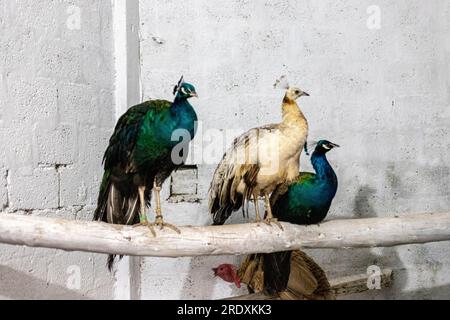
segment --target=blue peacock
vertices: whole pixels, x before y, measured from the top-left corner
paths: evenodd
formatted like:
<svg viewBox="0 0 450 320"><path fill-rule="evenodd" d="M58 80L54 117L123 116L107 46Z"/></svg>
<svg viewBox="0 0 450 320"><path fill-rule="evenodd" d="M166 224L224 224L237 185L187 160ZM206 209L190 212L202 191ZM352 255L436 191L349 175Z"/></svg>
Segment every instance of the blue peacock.
<svg viewBox="0 0 450 320"><path fill-rule="evenodd" d="M167 227L179 233L179 229L175 226L164 222L161 206L160 194L162 185L175 169L183 165L187 157L187 145L195 137L198 117L194 109L188 100L193 97L197 97L196 89L182 78L174 90L175 98L173 102L162 100L151 100L131 108L119 120L104 156L104 173L94 219L112 224L148 226L155 237L154 227L162 228ZM147 206L150 205L152 190L155 194L156 203L155 209L156 217L155 223L150 223L146 214ZM116 257L110 256L108 260L108 266L111 270Z"/></svg>
<svg viewBox="0 0 450 320"><path fill-rule="evenodd" d="M280 186L271 196L271 200L274 216L280 221L301 225L307 225L320 223L326 218L338 188L338 180L334 170L328 161L326 153L339 146L326 140L319 141L311 158L311 162L316 173L301 173L296 181L288 186L284 185ZM249 284L254 283L263 284L262 288L266 293L273 294L282 292L287 289L288 282L296 280L290 279L291 271L291 258L294 252L282 252L270 254L256 255L249 256L242 266L239 273L242 275L246 273L250 265L260 265L259 269L264 271L256 273L252 276L247 276ZM300 269L307 271L311 268L310 259L301 259L309 263ZM258 275L264 277L264 280L253 278ZM298 281L304 281L305 275L299 277Z"/></svg>
<svg viewBox="0 0 450 320"><path fill-rule="evenodd" d="M289 222L294 224L303 225L317 224L325 219L327 215L338 188L338 180L335 172L329 162L326 155L329 151L340 146L325 140L318 142L314 152L311 157L311 163L316 173L315 174L305 172L301 173L296 181L288 187L287 193L285 186L281 186L274 193L271 198L276 217L281 221Z"/></svg>

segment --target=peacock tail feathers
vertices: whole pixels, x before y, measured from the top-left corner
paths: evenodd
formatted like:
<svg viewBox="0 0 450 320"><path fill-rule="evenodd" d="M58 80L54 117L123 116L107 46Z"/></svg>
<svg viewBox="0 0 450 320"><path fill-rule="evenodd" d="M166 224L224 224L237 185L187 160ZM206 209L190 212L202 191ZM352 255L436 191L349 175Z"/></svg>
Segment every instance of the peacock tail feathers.
<svg viewBox="0 0 450 320"><path fill-rule="evenodd" d="M264 293L271 296L276 295L282 300L334 300L335 298L326 274L320 266L311 258L302 251L296 251L292 252L288 252L269 254L259 254L249 255L242 264L238 272L241 281L247 285L251 293ZM275 272L269 274L263 270L272 270Z"/></svg>
<svg viewBox="0 0 450 320"><path fill-rule="evenodd" d="M240 274L244 276L242 281L248 284L251 290L258 292L263 291L270 295L279 294L282 299L332 299L329 283L324 272L313 260L301 251L294 252L281 252L248 256L241 267ZM325 153L338 146L322 139L318 144L311 160L316 173L300 173L296 179L290 184L286 183L279 185L271 195L271 205L274 216L280 221L303 225L315 224L324 220L329 210L337 191L338 185L337 177L333 169L327 160ZM257 266L262 267L262 272L256 273ZM255 285L263 283L262 290L260 285Z"/></svg>

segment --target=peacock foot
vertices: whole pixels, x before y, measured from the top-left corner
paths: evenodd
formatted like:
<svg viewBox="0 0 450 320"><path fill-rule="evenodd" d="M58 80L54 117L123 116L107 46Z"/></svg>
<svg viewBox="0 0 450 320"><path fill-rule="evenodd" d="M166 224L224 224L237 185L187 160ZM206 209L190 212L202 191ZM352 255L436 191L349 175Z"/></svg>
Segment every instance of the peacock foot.
<svg viewBox="0 0 450 320"><path fill-rule="evenodd" d="M284 230L284 229L280 222L279 223L278 219L274 218L266 218L264 221L265 224L269 226L273 226L271 225L274 224L279 227L283 232Z"/></svg>
<svg viewBox="0 0 450 320"><path fill-rule="evenodd" d="M258 225L259 226L262 221L260 217L256 217L254 221L252 222Z"/></svg>
<svg viewBox="0 0 450 320"><path fill-rule="evenodd" d="M142 222L138 224L134 225L133 224L133 228L143 227L147 227L150 231L153 237L156 237L156 233L154 229L155 224L151 223L150 224L147 220L146 222Z"/></svg>
<svg viewBox="0 0 450 320"><path fill-rule="evenodd" d="M172 230L179 234L181 234L181 232L179 228L174 225L170 224L164 222L163 216L160 215L156 217L156 222L155 220L154 226L159 227L161 231L162 230L165 228L171 229Z"/></svg>

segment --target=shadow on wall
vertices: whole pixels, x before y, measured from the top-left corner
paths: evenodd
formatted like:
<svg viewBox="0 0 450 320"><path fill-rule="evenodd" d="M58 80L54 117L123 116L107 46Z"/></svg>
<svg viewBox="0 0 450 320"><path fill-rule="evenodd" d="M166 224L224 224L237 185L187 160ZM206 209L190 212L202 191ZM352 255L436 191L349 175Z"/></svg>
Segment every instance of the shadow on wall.
<svg viewBox="0 0 450 320"><path fill-rule="evenodd" d="M45 281L35 278L25 273L0 265L0 297L13 300L66 300L88 300L90 299L64 287L57 285L50 284Z"/></svg>
<svg viewBox="0 0 450 320"><path fill-rule="evenodd" d="M384 290L374 290L362 294L345 297L347 299L357 298L378 299L429 299L449 297L450 286L446 285L407 291L408 286L418 275L422 272L413 268L431 268L430 263L422 252L428 251L423 244L390 248L341 250L328 253L334 256L331 266L335 267L340 274L345 274L351 272L366 272L365 268L374 265L382 269L389 268L394 271L394 281L392 287ZM402 198L413 199L420 190L416 181L399 174L395 163L389 163L385 171L386 189L381 192L391 196L380 200L380 191L368 185L362 185L354 197L353 206L353 214L355 218L370 218L379 217L374 205L383 201L389 201L384 205L392 207L393 212L385 212L389 214L398 210L397 200ZM448 167L422 167L408 169L411 170L429 173L423 176L430 177L430 184L437 193L441 193L446 184L443 180L448 176L450 171ZM416 257L416 261L407 262L402 260L400 255L406 252L413 252ZM431 183L437 180L441 183ZM410 204L413 208L416 203ZM421 191L427 193L432 191ZM348 271L350 265L352 270ZM423 285L421 282L416 285Z"/></svg>
<svg viewBox="0 0 450 320"><path fill-rule="evenodd" d="M399 256L396 248L383 248L379 249L371 249L353 250L353 252L357 252L358 264L361 268L368 268L372 266L376 266L382 269L394 269L394 285L390 288L382 290L375 290L362 294L366 298L371 298L375 299L380 298L388 299L397 296L403 289L405 287L408 280L407 273L403 263ZM375 218L379 216L370 201L377 200L377 190L367 185L362 185L355 196L353 208L353 213L356 218ZM392 172L389 170L389 175L392 181L398 181L399 177L392 177ZM349 258L350 262L352 259L352 252L348 252ZM363 273L368 270L362 270Z"/></svg>
<svg viewBox="0 0 450 320"><path fill-rule="evenodd" d="M371 204L371 200L375 197L376 193L375 189L369 186L365 185L365 186L360 187L358 192L354 200L353 212L356 218L374 218L378 216Z"/></svg>

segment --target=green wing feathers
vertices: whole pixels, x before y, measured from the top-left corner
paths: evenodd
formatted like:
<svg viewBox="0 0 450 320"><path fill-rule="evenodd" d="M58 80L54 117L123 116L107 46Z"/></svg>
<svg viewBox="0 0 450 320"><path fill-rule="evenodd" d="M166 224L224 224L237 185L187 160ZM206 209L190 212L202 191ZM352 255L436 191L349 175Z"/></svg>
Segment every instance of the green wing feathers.
<svg viewBox="0 0 450 320"><path fill-rule="evenodd" d="M139 143L140 136L145 127L150 127L165 110L169 110L172 103L168 101L160 100L152 100L133 107L131 108L119 119L104 156L104 174L100 188L98 203L94 218L96 220L116 224L130 224L137 223L137 214L139 206L137 191L133 184L134 173L136 173L136 160L135 151ZM150 194L147 194L147 200L150 201Z"/></svg>
<svg viewBox="0 0 450 320"><path fill-rule="evenodd" d="M300 184L313 182L316 176L314 173L302 172L299 176L296 182Z"/></svg>
<svg viewBox="0 0 450 320"><path fill-rule="evenodd" d="M104 159L105 169L110 169L119 164L128 167L132 161L131 157L138 141L139 135L143 127L144 122L147 118L150 122L154 122L158 115L163 111L170 108L171 102L163 100L152 100L131 108L128 112L121 117L110 140L109 146L105 154Z"/></svg>

